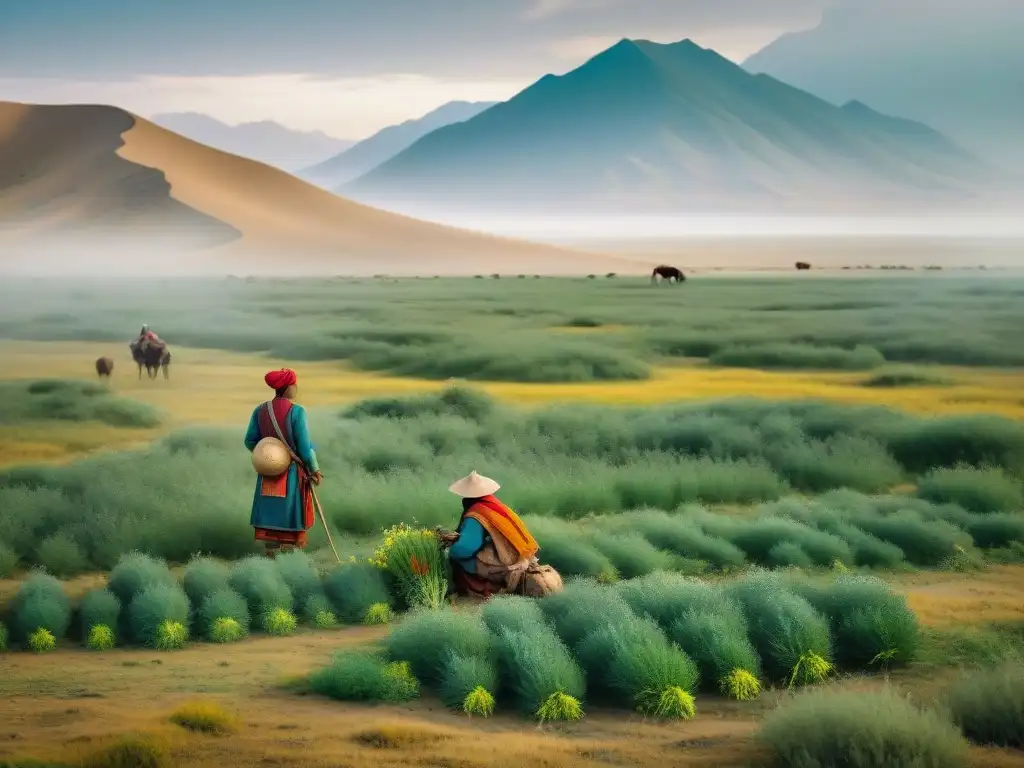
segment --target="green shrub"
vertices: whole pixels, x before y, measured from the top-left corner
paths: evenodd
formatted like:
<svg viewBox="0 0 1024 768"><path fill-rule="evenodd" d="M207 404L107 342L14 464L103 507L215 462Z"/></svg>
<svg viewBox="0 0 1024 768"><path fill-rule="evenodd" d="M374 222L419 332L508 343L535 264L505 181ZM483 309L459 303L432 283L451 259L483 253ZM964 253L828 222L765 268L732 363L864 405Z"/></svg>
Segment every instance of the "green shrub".
<svg viewBox="0 0 1024 768"><path fill-rule="evenodd" d="M539 518L529 517L524 521L536 539L543 553L544 562L552 566L565 577L578 576L597 579L608 582L615 581L618 577L618 573L611 561L597 549L581 540L578 532L568 523L548 518Z"/></svg>
<svg viewBox="0 0 1024 768"><path fill-rule="evenodd" d="M993 514L971 515L966 523L966 530L979 548L986 549L1009 547L1013 545L1024 544L1024 516L1008 513L991 513Z"/></svg>
<svg viewBox="0 0 1024 768"><path fill-rule="evenodd" d="M598 532L589 537L594 548L608 559L613 567L623 579L632 579L658 570L670 570L674 564L674 559L669 553L657 548L637 532L618 535L607 534Z"/></svg>
<svg viewBox="0 0 1024 768"><path fill-rule="evenodd" d="M368 610L375 604L383 604L390 607L394 604L380 569L367 563L350 563L335 568L326 575L323 581L323 588L339 620L351 624L363 622Z"/></svg>
<svg viewBox="0 0 1024 768"><path fill-rule="evenodd" d="M832 648L828 622L808 601L787 589L780 580L761 573L754 573L728 585L725 590L726 595L737 600L741 606L748 623L750 640L760 656L765 674L771 681L792 684L816 682L823 678L831 668Z"/></svg>
<svg viewBox="0 0 1024 768"><path fill-rule="evenodd" d="M178 623L188 627L190 608L186 594L178 585L157 584L147 588L133 599L128 607L130 637L133 642L146 646L159 647L161 639L161 628L166 622Z"/></svg>
<svg viewBox="0 0 1024 768"><path fill-rule="evenodd" d="M998 468L957 467L933 470L918 480L918 497L940 504L952 503L971 511L980 513L1001 512L1016 512L1024 510L1024 493L1020 483Z"/></svg>
<svg viewBox="0 0 1024 768"><path fill-rule="evenodd" d="M498 689L498 673L493 661L489 658L477 656L467 656L456 653L449 653L445 659L440 680L439 695L446 706L455 709L460 709L469 714L477 714L467 702L471 703L470 696L481 688L493 697ZM486 710L479 714L487 714Z"/></svg>
<svg viewBox="0 0 1024 768"><path fill-rule="evenodd" d="M96 624L91 627L86 638L86 646L89 650L100 651L109 650L114 648L116 644L116 639L114 631L111 626L100 624Z"/></svg>
<svg viewBox="0 0 1024 768"><path fill-rule="evenodd" d="M61 578L66 578L78 575L88 570L90 565L87 556L77 542L69 534L62 532L58 532L48 537L41 542L36 550L35 557L36 562L50 573Z"/></svg>
<svg viewBox="0 0 1024 768"><path fill-rule="evenodd" d="M479 616L456 612L447 607L437 610L419 610L411 612L396 626L392 629L385 641L385 647L390 658L396 661L408 662L414 675L426 684L436 685L439 681L447 654L453 652L468 657L485 657L490 646L490 637L483 621Z"/></svg>
<svg viewBox="0 0 1024 768"><path fill-rule="evenodd" d="M72 614L70 601L59 581L45 573L35 572L21 584L9 606L12 634L17 641L27 642L30 635L40 629L44 629L57 639L64 639L71 624Z"/></svg>
<svg viewBox="0 0 1024 768"><path fill-rule="evenodd" d="M6 579L12 577L19 564L19 557L13 550L0 541L0 579Z"/></svg>
<svg viewBox="0 0 1024 768"><path fill-rule="evenodd" d="M315 692L341 701L373 702L406 702L419 696L419 685L415 679L386 663L376 655L368 652L337 653L330 665L312 674L309 679L310 688Z"/></svg>
<svg viewBox="0 0 1024 768"><path fill-rule="evenodd" d="M260 556L251 556L235 563L230 574L229 585L246 600L252 620L257 626L263 626L264 618L277 609L291 610L293 603L293 597L274 561Z"/></svg>
<svg viewBox="0 0 1024 768"><path fill-rule="evenodd" d="M994 416L985 415L939 418L908 422L888 439L889 450L904 467L913 472L924 473L932 469L965 465L977 467L994 467L1008 470L1012 474L1019 474L1024 468L1024 427L1016 422Z"/></svg>
<svg viewBox="0 0 1024 768"><path fill-rule="evenodd" d="M113 743L98 749L87 755L81 764L81 768L169 768L172 764L165 748L145 738L134 736L126 736L118 739Z"/></svg>
<svg viewBox="0 0 1024 768"><path fill-rule="evenodd" d="M1019 749L1024 747L1024 670L1019 663L1001 665L993 669L974 671L965 674L952 686L947 695L948 704L954 721L969 740L977 744L998 746Z"/></svg>
<svg viewBox="0 0 1024 768"><path fill-rule="evenodd" d="M139 552L129 552L119 558L108 579L108 589L117 596L123 606L129 605L135 597L151 587L176 585L177 583L166 563Z"/></svg>
<svg viewBox="0 0 1024 768"><path fill-rule="evenodd" d="M761 674L760 660L748 636L747 622L739 606L724 598L714 609L692 610L683 614L672 623L666 634L686 651L698 666L705 690L735 696L736 692L730 684L737 672L745 672L757 680Z"/></svg>
<svg viewBox="0 0 1024 768"><path fill-rule="evenodd" d="M552 708L557 712L552 719L578 719L579 713L563 697L568 697L578 705L584 701L586 690L584 674L568 649L547 625L539 625L525 631L501 630L495 634L495 649L502 686L509 692L520 711L543 720L551 716Z"/></svg>
<svg viewBox="0 0 1024 768"><path fill-rule="evenodd" d="M274 561L278 568L285 583L292 593L295 603L295 607L300 608L313 596L323 594L323 590L319 573L306 553L300 550L294 550L290 552L279 554Z"/></svg>
<svg viewBox="0 0 1024 768"><path fill-rule="evenodd" d="M654 547L671 552L683 557L707 561L718 569L735 568L741 567L745 562L744 553L736 545L717 537L710 536L693 522L681 516L650 511L630 514L623 517L620 524L638 533L650 542Z"/></svg>
<svg viewBox="0 0 1024 768"><path fill-rule="evenodd" d="M218 642L214 637L218 622L224 619L234 620L241 629L243 636L248 634L251 619L248 604L244 598L229 587L223 587L213 592L200 603L196 615L196 625L200 633L208 639Z"/></svg>
<svg viewBox="0 0 1024 768"><path fill-rule="evenodd" d="M956 554L958 546L971 543L962 531L950 524L937 520L924 520L917 514L909 509L886 517L858 517L855 522L861 529L900 548L910 563L926 567L934 567Z"/></svg>
<svg viewBox="0 0 1024 768"><path fill-rule="evenodd" d="M539 601L540 607L550 622L559 638L572 649L587 635L604 624L628 621L636 618L628 604L611 588L589 580L575 579L567 582L562 591L547 596Z"/></svg>
<svg viewBox="0 0 1024 768"><path fill-rule="evenodd" d="M481 617L490 632L495 633L502 629L524 631L533 626L546 623L546 618L537 600L517 595L495 595L485 602L481 611Z"/></svg>
<svg viewBox="0 0 1024 768"><path fill-rule="evenodd" d="M93 627L98 626L105 626L115 630L118 626L122 608L120 600L110 590L103 588L97 588L89 591L82 598L78 606L79 628L82 639L88 638Z"/></svg>
<svg viewBox="0 0 1024 768"><path fill-rule="evenodd" d="M828 566L837 560L845 564L853 564L853 554L847 544L840 538L782 518L765 517L736 527L729 540L742 549L751 560L763 565L802 565L805 561L821 566ZM772 563L771 553L774 549L776 557L784 558L787 551L797 562L788 563L784 562ZM786 543L794 546L780 552L775 548Z"/></svg>
<svg viewBox="0 0 1024 768"><path fill-rule="evenodd" d="M55 650L57 646L57 642L55 636L48 630L44 628L39 628L29 634L26 645L29 650L38 653L45 653Z"/></svg>
<svg viewBox="0 0 1024 768"><path fill-rule="evenodd" d="M833 347L778 343L767 343L747 346L729 346L711 354L708 360L710 364L718 366L767 369L816 370L869 370L885 364L885 357L876 349L863 345L850 349Z"/></svg>
<svg viewBox="0 0 1024 768"><path fill-rule="evenodd" d="M932 712L919 710L904 698L891 691L878 692L817 690L799 693L768 716L756 739L767 753L769 765L781 768L821 768L825 766L843 766L847 768L889 768L893 766L916 766L931 768L966 768L968 761L967 745L953 726Z"/></svg>
<svg viewBox="0 0 1024 768"><path fill-rule="evenodd" d="M261 627L268 634L275 636L288 636L293 634L297 631L298 625L297 618L288 608L276 607L267 612L261 619Z"/></svg>
<svg viewBox="0 0 1024 768"><path fill-rule="evenodd" d="M893 592L886 583L878 579L860 576L840 576L827 584L815 587L808 584L794 586L829 621L836 659L839 664L852 669L864 669L874 666L906 665L914 659L919 643L919 628L916 616L906 603L906 598Z"/></svg>
<svg viewBox="0 0 1024 768"><path fill-rule="evenodd" d="M230 573L230 568L224 563L211 557L193 557L185 568L183 579L183 587L192 605L198 608L208 597L221 590L228 588Z"/></svg>
<svg viewBox="0 0 1024 768"><path fill-rule="evenodd" d="M666 631L680 618L691 611L707 612L713 610L722 600L721 595L706 582L674 573L656 572L644 577L620 583L615 590L636 615L651 617Z"/></svg>
<svg viewBox="0 0 1024 768"><path fill-rule="evenodd" d="M337 618L330 602L324 594L321 592L308 595L302 607L302 616L303 620L319 629L327 629L336 626Z"/></svg>

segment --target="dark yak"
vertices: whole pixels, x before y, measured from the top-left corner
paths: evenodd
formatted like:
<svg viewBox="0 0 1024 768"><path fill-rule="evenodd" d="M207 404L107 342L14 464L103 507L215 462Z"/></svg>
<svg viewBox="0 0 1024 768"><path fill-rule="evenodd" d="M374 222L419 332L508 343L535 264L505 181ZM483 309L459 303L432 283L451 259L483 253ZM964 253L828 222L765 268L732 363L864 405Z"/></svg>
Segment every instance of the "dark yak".
<svg viewBox="0 0 1024 768"><path fill-rule="evenodd" d="M171 360L171 353L164 347L149 345L144 351L135 343L129 345L134 359L139 369L139 378L141 379L143 365L150 379L155 378L158 372L162 367L165 380L169 377L169 364Z"/></svg>
<svg viewBox="0 0 1024 768"><path fill-rule="evenodd" d="M114 366L114 361L108 357L99 357L95 363L95 368L98 376L102 378L109 378L112 373Z"/></svg>
<svg viewBox="0 0 1024 768"><path fill-rule="evenodd" d="M795 267L798 270L811 270L811 264L806 262L796 262Z"/></svg>
<svg viewBox="0 0 1024 768"><path fill-rule="evenodd" d="M655 268L652 273L651 278L652 285L657 283L659 279L672 283L679 283L684 282L686 278L682 271L675 267L662 265Z"/></svg>

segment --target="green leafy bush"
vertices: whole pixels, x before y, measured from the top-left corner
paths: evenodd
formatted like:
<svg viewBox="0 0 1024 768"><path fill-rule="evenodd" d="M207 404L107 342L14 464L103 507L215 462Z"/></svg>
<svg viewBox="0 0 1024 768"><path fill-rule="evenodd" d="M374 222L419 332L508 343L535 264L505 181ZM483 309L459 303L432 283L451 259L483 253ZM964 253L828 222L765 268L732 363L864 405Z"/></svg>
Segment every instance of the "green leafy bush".
<svg viewBox="0 0 1024 768"><path fill-rule="evenodd" d="M444 663L448 653L453 652L466 657L485 657L490 647L490 637L485 624L479 616L456 612L447 607L437 610L424 609L411 612L396 626L392 629L385 641L385 647L390 658L396 661L408 662L414 675L425 684L436 685L442 675Z"/></svg>
<svg viewBox="0 0 1024 768"><path fill-rule="evenodd" d="M548 595L539 601L539 605L560 639L571 648L576 646L586 635L605 624L627 621L636 618L628 604L611 588L589 580L575 579L567 582L562 591Z"/></svg>
<svg viewBox="0 0 1024 768"><path fill-rule="evenodd" d="M495 650L502 687L510 693L517 707L523 712L542 720L577 719L583 715L580 706L585 698L586 688L583 672L568 649L547 625L539 625L524 631L500 630L495 634Z"/></svg>
<svg viewBox="0 0 1024 768"><path fill-rule="evenodd" d="M969 765L967 745L952 725L934 713L917 709L904 698L891 691L875 692L818 690L802 692L783 704L766 718L757 740L767 753L769 765L781 768L821 768L825 766L843 766L847 768L889 768L893 766L919 766L931 768L965 768Z"/></svg>
<svg viewBox="0 0 1024 768"><path fill-rule="evenodd" d="M46 538L39 544L35 554L35 561L50 573L61 578L66 578L78 575L88 570L90 566L88 558L80 545L67 532L58 532Z"/></svg>
<svg viewBox="0 0 1024 768"><path fill-rule="evenodd" d="M416 680L401 669L388 664L375 654L367 652L337 653L330 665L312 674L309 679L310 688L315 692L341 701L374 702L406 702L419 696L419 686Z"/></svg>
<svg viewBox="0 0 1024 768"><path fill-rule="evenodd" d="M230 568L224 563L211 557L193 557L185 568L183 579L183 587L192 605L198 607L209 597L218 591L228 588L230 573Z"/></svg>
<svg viewBox="0 0 1024 768"><path fill-rule="evenodd" d="M93 627L98 626L105 626L115 630L118 626L122 608L121 601L107 588L97 588L89 591L82 598L78 606L79 627L81 638L88 638Z"/></svg>
<svg viewBox="0 0 1024 768"><path fill-rule="evenodd" d="M367 563L349 563L335 568L326 575L323 581L323 588L339 620L349 624L362 623L369 609L376 604L393 605L393 600L389 592L381 570Z"/></svg>
<svg viewBox="0 0 1024 768"><path fill-rule="evenodd" d="M312 596L324 594L319 573L307 554L299 549L277 555L275 562L285 583L292 593L296 608L301 608Z"/></svg>
<svg viewBox="0 0 1024 768"><path fill-rule="evenodd" d="M135 597L151 587L177 585L176 580L165 562L139 552L129 552L119 558L108 579L108 589L115 594L124 606L129 605Z"/></svg>
<svg viewBox="0 0 1024 768"><path fill-rule="evenodd" d="M493 661L486 657L449 653L445 659L440 680L439 695L446 706L455 709L461 709L468 714L489 714L485 697L478 697L484 699L483 711L474 711L472 695L481 689L492 697L489 709L493 709L493 698L498 689L498 673Z"/></svg>
<svg viewBox="0 0 1024 768"><path fill-rule="evenodd" d="M169 622L188 626L190 608L186 594L178 585L157 584L147 588L133 599L128 607L130 637L133 642L146 646L159 647L166 631L165 625Z"/></svg>
<svg viewBox="0 0 1024 768"><path fill-rule="evenodd" d="M72 614L70 601L59 581L50 575L35 571L21 584L9 606L12 634L17 641L27 642L30 635L40 629L44 629L57 639L64 639L71 624Z"/></svg>
<svg viewBox="0 0 1024 768"><path fill-rule="evenodd" d="M226 619L234 620L241 629L243 636L249 632L251 618L248 604L242 596L229 587L222 587L213 592L200 603L196 615L196 625L202 636L215 641L214 634L219 621Z"/></svg>
<svg viewBox="0 0 1024 768"><path fill-rule="evenodd" d="M623 582L616 586L616 591L636 615L652 617L663 629L668 630L679 618L693 611L712 612L722 600L721 595L707 582L679 574L666 572L656 572L644 577Z"/></svg>
<svg viewBox="0 0 1024 768"><path fill-rule="evenodd" d="M1019 482L999 468L977 468L968 466L933 470L919 479L917 493L919 497L938 504L952 503L971 511L980 513L1003 512L1018 512L1024 510L1024 490Z"/></svg>
<svg viewBox="0 0 1024 768"><path fill-rule="evenodd" d="M277 609L291 610L293 605L293 596L274 561L260 556L251 556L235 563L231 571L228 585L246 600L252 620L257 625L262 627L265 617Z"/></svg>
<svg viewBox="0 0 1024 768"><path fill-rule="evenodd" d="M753 691L737 686L738 680L759 679L761 674L760 660L754 647L749 638L747 622L739 606L732 601L722 598L721 602L713 608L687 611L672 622L667 633L698 665L705 690L712 691L736 698ZM738 673L746 673L749 677L742 677Z"/></svg>
<svg viewBox="0 0 1024 768"><path fill-rule="evenodd" d="M490 632L495 633L501 629L506 629L522 631L536 625L546 623L546 618L538 603L535 599L514 595L495 595L484 604L481 611L481 617Z"/></svg>
<svg viewBox="0 0 1024 768"><path fill-rule="evenodd" d="M992 669L971 671L963 675L950 689L946 697L953 719L967 738L977 744L998 746L1019 749L1024 748L1024 668L1017 662L1009 664L1004 663Z"/></svg>

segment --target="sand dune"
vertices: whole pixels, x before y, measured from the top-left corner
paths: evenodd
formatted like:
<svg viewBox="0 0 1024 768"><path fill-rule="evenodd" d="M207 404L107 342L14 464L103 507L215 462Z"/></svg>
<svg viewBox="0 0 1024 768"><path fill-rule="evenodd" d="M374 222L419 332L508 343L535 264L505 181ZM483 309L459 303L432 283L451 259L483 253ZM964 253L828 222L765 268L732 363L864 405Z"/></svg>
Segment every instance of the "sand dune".
<svg viewBox="0 0 1024 768"><path fill-rule="evenodd" d="M479 234L388 213L343 199L272 167L206 147L115 107L89 105L41 106L0 102L0 225L8 242L30 243L36 240L89 243L90 258L120 239L165 250L186 246L203 248L205 264L248 273L326 271L351 274L455 274L498 273L576 274L601 271L636 272L647 268L636 261Z"/></svg>

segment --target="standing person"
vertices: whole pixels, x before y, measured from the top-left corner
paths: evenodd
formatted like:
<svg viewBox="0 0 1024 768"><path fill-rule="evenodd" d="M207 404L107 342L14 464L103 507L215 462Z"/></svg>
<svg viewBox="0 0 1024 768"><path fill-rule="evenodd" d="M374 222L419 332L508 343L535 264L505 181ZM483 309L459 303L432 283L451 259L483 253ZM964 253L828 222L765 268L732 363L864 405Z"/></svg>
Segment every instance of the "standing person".
<svg viewBox="0 0 1024 768"><path fill-rule="evenodd" d="M505 592L532 566L536 566L539 547L531 534L516 513L500 501L494 494L501 486L495 481L474 472L452 484L448 490L462 498L462 515L456 532L442 535L442 540L450 545L449 554L455 588L459 594L482 597Z"/></svg>
<svg viewBox="0 0 1024 768"><path fill-rule="evenodd" d="M322 477L314 448L310 440L307 416L303 407L293 402L297 392L297 375L292 369L282 369L265 374L265 383L276 392L274 399L261 404L253 411L244 441L246 447L251 453L262 438L278 437L269 409L273 410L276 421L291 452L298 456L304 466L300 466L293 460L287 471L275 478L257 477L250 522L255 530L255 540L265 542L267 557L274 557L278 551L305 547L308 531L314 523L314 510L311 486L320 484Z"/></svg>

